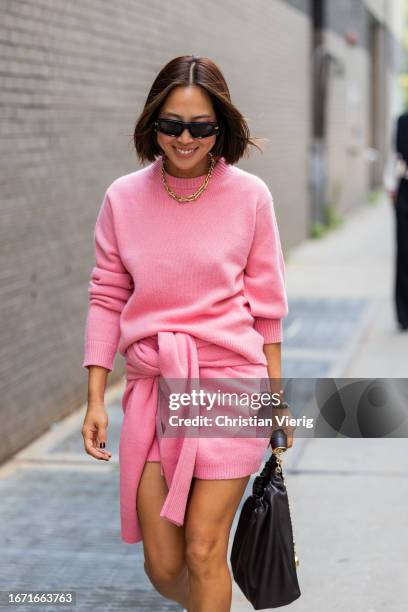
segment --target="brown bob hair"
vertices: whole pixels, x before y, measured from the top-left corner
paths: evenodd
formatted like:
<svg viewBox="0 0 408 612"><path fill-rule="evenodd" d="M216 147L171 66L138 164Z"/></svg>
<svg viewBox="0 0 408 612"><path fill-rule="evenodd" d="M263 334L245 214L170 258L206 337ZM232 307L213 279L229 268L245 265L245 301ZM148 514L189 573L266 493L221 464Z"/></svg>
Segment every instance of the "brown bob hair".
<svg viewBox="0 0 408 612"><path fill-rule="evenodd" d="M196 85L205 89L211 99L216 116L217 122L221 128L211 152L217 158L223 156L228 164L235 164L243 155L248 156L247 152L249 145L254 146L263 152L255 141L266 140L259 138L251 138L249 128L245 119L236 107L232 104L228 86L220 70L214 62L206 57L198 57L190 55L176 57L170 61L161 69L153 83L147 97L144 108L135 125L133 136L133 141L137 155L141 163L153 162L163 152L157 142L156 135L153 129L153 125L168 94L174 87Z"/></svg>

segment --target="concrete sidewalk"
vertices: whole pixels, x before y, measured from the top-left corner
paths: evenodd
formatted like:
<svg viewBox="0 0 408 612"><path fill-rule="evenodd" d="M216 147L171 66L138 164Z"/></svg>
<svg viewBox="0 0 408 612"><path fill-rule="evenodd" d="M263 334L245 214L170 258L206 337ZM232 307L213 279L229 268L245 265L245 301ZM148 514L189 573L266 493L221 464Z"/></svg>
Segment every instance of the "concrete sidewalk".
<svg viewBox="0 0 408 612"><path fill-rule="evenodd" d="M85 408L58 423L44 436L0 468L0 537L3 545L0 566L0 590L22 589L33 590L71 589L77 592L76 610L89 610L102 607L105 612L124 610L153 611L181 609L156 594L144 573L142 546L122 544L119 535L118 471L117 456L122 413L120 403L124 385L120 384L109 390L106 397L109 416L109 445L114 457L110 463L97 462L84 453L80 434ZM408 540L405 536L402 511L408 500L408 453L406 439L297 439L284 459L284 468L290 501L296 548L301 561L298 572L302 595L290 608L302 611L353 610L401 612L408 602L403 571L408 554ZM364 207L347 220L344 226L320 241L307 241L287 257L287 279L290 313L285 323L283 353L283 375L300 377L333 376L367 377L406 376L408 334L397 332L392 318L393 222L391 205L384 199L377 204ZM234 583L232 612L241 612L252 609ZM251 478L241 505L252 488ZM230 546L239 514L240 507L234 521Z"/></svg>

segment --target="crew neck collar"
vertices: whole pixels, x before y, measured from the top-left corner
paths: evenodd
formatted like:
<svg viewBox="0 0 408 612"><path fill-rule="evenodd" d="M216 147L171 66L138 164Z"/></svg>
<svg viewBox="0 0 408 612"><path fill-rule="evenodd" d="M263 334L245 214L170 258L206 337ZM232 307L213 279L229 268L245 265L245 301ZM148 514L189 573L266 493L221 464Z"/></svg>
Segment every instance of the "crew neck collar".
<svg viewBox="0 0 408 612"><path fill-rule="evenodd" d="M207 174L204 174L193 178L179 177L169 174L166 170L165 174L167 183L173 190L193 190L198 188L203 182ZM217 161L214 167L210 181L212 183L221 179L227 172L230 165L226 162L224 157L220 157ZM153 175L156 180L162 181L162 176L161 174L163 158L160 156L152 162L152 171Z"/></svg>

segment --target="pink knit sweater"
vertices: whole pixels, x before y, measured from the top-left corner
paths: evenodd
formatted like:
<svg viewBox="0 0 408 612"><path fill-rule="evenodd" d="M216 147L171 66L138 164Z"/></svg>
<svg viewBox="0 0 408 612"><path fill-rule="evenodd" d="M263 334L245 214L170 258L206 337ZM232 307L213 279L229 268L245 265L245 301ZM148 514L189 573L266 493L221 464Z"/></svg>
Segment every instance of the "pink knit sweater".
<svg viewBox="0 0 408 612"><path fill-rule="evenodd" d="M267 363L263 350L263 343L273 343L282 341L282 318L287 315L288 307L284 284L284 264L272 196L265 182L255 175L219 159L207 188L196 201L180 204L166 193L161 177L161 156L146 167L115 179L106 191L95 226L96 264L92 269L89 287L89 305L85 333L83 366L100 365L111 371L117 350L124 356L128 346L138 339L155 334L159 331L182 331L235 351L254 363ZM166 174L168 182L176 193L188 195L200 186L205 177L181 178Z"/></svg>

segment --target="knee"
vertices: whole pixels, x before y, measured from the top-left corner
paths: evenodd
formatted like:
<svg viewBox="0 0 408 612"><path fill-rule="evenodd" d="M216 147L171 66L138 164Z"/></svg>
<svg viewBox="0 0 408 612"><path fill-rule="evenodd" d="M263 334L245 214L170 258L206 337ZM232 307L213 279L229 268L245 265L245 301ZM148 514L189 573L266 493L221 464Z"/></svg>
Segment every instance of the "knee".
<svg viewBox="0 0 408 612"><path fill-rule="evenodd" d="M153 562L146 559L144 562L144 570L149 579L158 590L170 588L179 580L185 570L185 564L174 560L161 559Z"/></svg>
<svg viewBox="0 0 408 612"><path fill-rule="evenodd" d="M186 539L186 547L185 554L186 564L189 570L192 574L207 577L211 575L217 575L220 569L226 562L225 546L221 539L215 535L203 535L195 534L193 537Z"/></svg>

